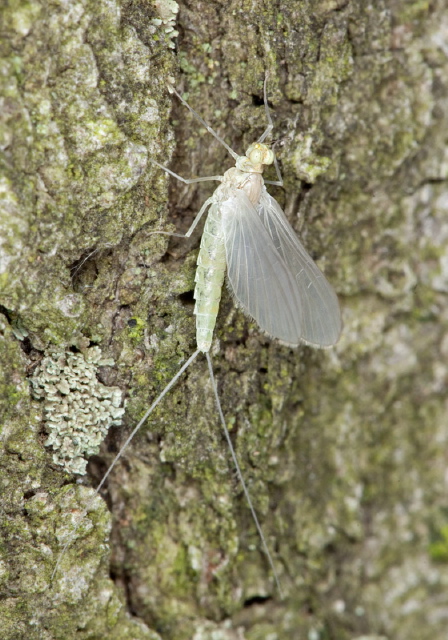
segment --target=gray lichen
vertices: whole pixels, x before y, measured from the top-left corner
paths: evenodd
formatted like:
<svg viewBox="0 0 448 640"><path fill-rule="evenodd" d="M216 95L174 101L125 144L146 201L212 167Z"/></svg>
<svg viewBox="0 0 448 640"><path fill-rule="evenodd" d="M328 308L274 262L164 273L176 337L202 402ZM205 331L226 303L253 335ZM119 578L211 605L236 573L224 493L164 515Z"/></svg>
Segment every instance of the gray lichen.
<svg viewBox="0 0 448 640"><path fill-rule="evenodd" d="M98 367L111 362L102 360L101 350L97 347L92 347L81 353L70 353L57 348L50 349L39 365L31 379L34 398L45 400L44 413L45 426L49 434L45 444L53 449L53 462L61 466L70 473L86 474L87 457L98 453L100 445L111 425L120 425L125 409L120 406L122 402L122 391L117 387L108 387L99 382L97 378Z"/></svg>
<svg viewBox="0 0 448 640"><path fill-rule="evenodd" d="M174 0L157 0L154 4L157 14L161 17L152 19L153 29L154 33L159 32L162 28L168 39L168 46L173 49L175 48L175 44L174 40L178 37L178 32L175 28L176 20L179 9L178 3Z"/></svg>

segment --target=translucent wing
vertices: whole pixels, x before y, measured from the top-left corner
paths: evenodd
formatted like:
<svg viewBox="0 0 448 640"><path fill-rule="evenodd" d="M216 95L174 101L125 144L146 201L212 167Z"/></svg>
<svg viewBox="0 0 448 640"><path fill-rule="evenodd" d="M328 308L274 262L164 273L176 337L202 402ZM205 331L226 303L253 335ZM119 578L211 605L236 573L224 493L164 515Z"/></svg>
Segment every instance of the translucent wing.
<svg viewBox="0 0 448 640"><path fill-rule="evenodd" d="M316 346L329 346L337 342L342 326L338 301L332 288L300 242L276 201L264 190L256 210L242 190L235 190L234 195L221 205L229 282L236 298L243 309L254 318L264 331L288 344L296 345L303 341Z"/></svg>
<svg viewBox="0 0 448 640"><path fill-rule="evenodd" d="M246 313L252 316L264 331L290 345L298 345L301 340L301 318L299 289L295 278L275 247L271 236L264 226L260 217L244 192L236 188L233 196L226 200L221 206L229 282L237 301Z"/></svg>
<svg viewBox="0 0 448 640"><path fill-rule="evenodd" d="M295 280L300 309L299 323L301 330L301 339L309 344L322 347L334 345L339 338L342 328L342 323L338 299L333 289L315 263L305 250L277 202L263 189L260 202L257 206L257 212L275 248Z"/></svg>

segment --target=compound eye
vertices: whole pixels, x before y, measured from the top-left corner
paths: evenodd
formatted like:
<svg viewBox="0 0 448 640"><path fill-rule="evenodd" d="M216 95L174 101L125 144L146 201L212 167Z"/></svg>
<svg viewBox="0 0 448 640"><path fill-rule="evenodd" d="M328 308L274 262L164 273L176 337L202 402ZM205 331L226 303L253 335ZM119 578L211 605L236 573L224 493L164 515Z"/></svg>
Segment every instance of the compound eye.
<svg viewBox="0 0 448 640"><path fill-rule="evenodd" d="M268 165L273 163L274 161L274 154L272 150L266 148L265 151L264 156L262 161L264 165Z"/></svg>
<svg viewBox="0 0 448 640"><path fill-rule="evenodd" d="M259 164L263 162L263 157L264 155L261 149L257 148L253 148L255 149L252 149L249 157L252 163L257 164Z"/></svg>

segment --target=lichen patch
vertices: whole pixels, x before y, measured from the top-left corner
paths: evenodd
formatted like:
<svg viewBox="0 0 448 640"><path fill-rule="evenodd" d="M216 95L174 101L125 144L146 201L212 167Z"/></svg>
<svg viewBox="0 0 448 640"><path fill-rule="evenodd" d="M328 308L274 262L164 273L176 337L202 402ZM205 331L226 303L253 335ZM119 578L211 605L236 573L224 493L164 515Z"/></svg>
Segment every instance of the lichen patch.
<svg viewBox="0 0 448 640"><path fill-rule="evenodd" d="M92 347L81 353L67 352L59 348L50 349L39 365L31 379L33 397L44 400L44 421L48 436L45 445L53 449L53 462L63 467L66 471L82 475L86 473L87 458L97 453L101 443L111 425L120 425L125 410L122 406L122 391L117 387L106 387L97 378L98 367L107 363L102 358L101 350L97 347Z"/></svg>

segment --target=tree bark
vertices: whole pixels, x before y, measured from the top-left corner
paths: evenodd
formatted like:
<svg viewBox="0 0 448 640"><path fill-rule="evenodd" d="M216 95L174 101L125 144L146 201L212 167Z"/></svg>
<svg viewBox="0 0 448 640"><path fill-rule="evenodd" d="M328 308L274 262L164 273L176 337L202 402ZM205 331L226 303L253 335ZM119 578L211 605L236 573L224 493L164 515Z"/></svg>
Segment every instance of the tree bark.
<svg viewBox="0 0 448 640"><path fill-rule="evenodd" d="M444 2L305 0L202 2L145 1L11 2L1 8L2 157L0 289L2 440L1 458L0 637L4 640L122 638L162 640L350 639L445 640L448 597L448 528L446 490L448 310L447 152L448 12ZM223 440L204 357L197 358L139 433L109 478L104 494L92 500L93 488L146 408L196 349L192 294L200 231L187 241L151 234L155 229L185 232L214 185L187 187L168 178L151 159L186 177L221 174L233 164L227 153L167 90L172 83L231 147L241 154L264 130L263 81L267 71L276 147L286 185L269 189L338 293L345 324L340 342L333 350L291 349L270 340L223 295L212 354L224 413L286 596L280 598ZM57 464L47 441L53 399L67 396L54 380L46 400L32 396L30 382L56 350L62 360L76 353L85 378L94 370L93 385L118 388L127 396L124 425L112 427L99 454L89 461L89 476L75 476ZM75 397L68 422L76 424L87 409ZM53 579L57 557L66 541L71 542ZM88 411L104 410L93 390ZM91 361L93 347L100 347L102 360ZM74 525L85 507L89 510L75 532Z"/></svg>

